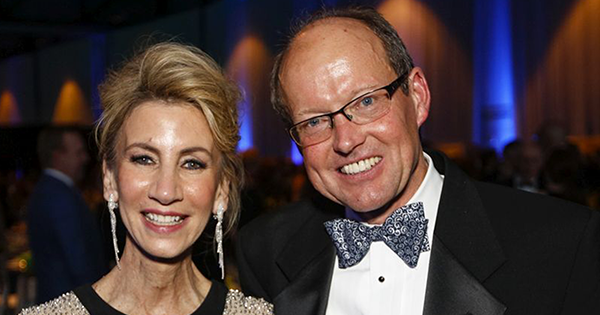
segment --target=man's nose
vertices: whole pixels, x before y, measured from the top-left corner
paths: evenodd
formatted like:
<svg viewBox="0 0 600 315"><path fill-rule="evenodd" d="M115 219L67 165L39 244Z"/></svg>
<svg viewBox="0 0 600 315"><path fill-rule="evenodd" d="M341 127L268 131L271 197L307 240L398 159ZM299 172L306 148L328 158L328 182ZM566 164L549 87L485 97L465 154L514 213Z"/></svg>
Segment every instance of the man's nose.
<svg viewBox="0 0 600 315"><path fill-rule="evenodd" d="M332 119L333 127L332 133L333 143L333 149L337 152L343 155L346 155L350 153L357 147L364 143L366 137L362 131L360 126L352 122L342 114L334 116Z"/></svg>
<svg viewBox="0 0 600 315"><path fill-rule="evenodd" d="M156 173L153 185L149 191L149 197L157 201L163 205L168 205L173 203L182 199L182 189L180 184L180 180L179 176L175 170L164 168L162 168Z"/></svg>

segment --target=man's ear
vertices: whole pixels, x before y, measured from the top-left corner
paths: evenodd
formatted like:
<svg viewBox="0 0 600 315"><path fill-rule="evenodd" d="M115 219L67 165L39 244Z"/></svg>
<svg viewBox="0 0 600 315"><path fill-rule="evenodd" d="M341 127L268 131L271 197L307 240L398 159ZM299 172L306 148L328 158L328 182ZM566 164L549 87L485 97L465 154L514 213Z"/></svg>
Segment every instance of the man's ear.
<svg viewBox="0 0 600 315"><path fill-rule="evenodd" d="M409 76L409 95L413 100L415 107L415 111L416 115L417 123L419 127L425 122L428 116L430 108L430 103L431 99L427 81L426 80L422 69L418 67L414 67L411 72Z"/></svg>
<svg viewBox="0 0 600 315"><path fill-rule="evenodd" d="M214 203L212 212L216 215L218 210L219 206L222 206L225 211L227 211L229 199L229 188L230 182L227 180L223 179L219 185L217 189L215 201Z"/></svg>
<svg viewBox="0 0 600 315"><path fill-rule="evenodd" d="M113 169L112 169L107 165L106 161L102 161L103 181L103 195L105 200L108 201L111 194L112 194L115 202L119 199L117 186L116 175Z"/></svg>

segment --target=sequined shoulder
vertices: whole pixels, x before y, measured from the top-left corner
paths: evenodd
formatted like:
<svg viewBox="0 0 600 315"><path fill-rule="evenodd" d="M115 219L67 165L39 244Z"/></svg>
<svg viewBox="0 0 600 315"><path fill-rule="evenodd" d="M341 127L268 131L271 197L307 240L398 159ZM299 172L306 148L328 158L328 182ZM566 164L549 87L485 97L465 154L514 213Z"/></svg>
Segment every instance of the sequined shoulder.
<svg viewBox="0 0 600 315"><path fill-rule="evenodd" d="M245 296L244 294L237 290L229 290L229 291L226 297L225 309L223 315L239 315L243 314L254 315L273 315L273 305L261 298L257 298L249 296Z"/></svg>
<svg viewBox="0 0 600 315"><path fill-rule="evenodd" d="M89 313L74 293L71 291L63 294L59 297L39 305L33 306L22 310L19 314L22 315L38 314L47 315L61 314L80 315L89 315Z"/></svg>

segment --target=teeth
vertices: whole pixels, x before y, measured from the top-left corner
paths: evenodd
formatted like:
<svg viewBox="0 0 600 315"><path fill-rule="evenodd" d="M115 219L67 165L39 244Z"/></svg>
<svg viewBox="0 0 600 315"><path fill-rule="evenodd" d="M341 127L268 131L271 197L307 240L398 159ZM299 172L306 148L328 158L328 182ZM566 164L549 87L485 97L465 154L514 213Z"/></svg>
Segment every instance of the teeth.
<svg viewBox="0 0 600 315"><path fill-rule="evenodd" d="M369 170L374 166L381 161L382 157L370 157L372 158L365 159L354 163L348 164L343 166L340 170L342 173L352 175Z"/></svg>
<svg viewBox="0 0 600 315"><path fill-rule="evenodd" d="M153 213L146 213L144 214L146 219L154 224L158 225L162 225L169 226L179 224L183 221L183 217L177 216L161 215Z"/></svg>

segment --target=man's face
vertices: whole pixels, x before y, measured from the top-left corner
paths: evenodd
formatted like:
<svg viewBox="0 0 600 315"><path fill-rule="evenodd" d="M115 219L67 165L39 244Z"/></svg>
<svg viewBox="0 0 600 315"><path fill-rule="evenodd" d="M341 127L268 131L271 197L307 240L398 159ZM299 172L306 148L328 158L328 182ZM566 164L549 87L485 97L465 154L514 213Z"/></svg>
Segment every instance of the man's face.
<svg viewBox="0 0 600 315"><path fill-rule="evenodd" d="M67 132L63 134L63 148L55 151L54 158L54 168L64 173L71 178L74 182L78 182L83 178L85 167L89 159L89 157L82 136L75 132Z"/></svg>
<svg viewBox="0 0 600 315"><path fill-rule="evenodd" d="M330 138L322 142L301 148L309 178L317 190L330 199L365 215L369 222L380 223L389 213L407 202L416 191L425 175L427 166L422 154L418 132L419 127L427 117L429 102L429 94L426 82L419 68L415 68L409 75L409 97L399 90L393 95L391 109L385 116L365 125L358 125L349 121L342 115L336 115L333 119L335 127ZM391 67L381 42L365 25L353 20L336 18L320 21L309 27L296 37L284 62L280 76L283 89L295 123L318 115L335 111L357 96L389 84L398 76ZM369 170L351 174L344 171L362 162L373 166Z"/></svg>
<svg viewBox="0 0 600 315"><path fill-rule="evenodd" d="M522 145L521 150L518 155L518 159L516 165L517 171L519 175L523 177L527 180L534 179L538 177L542 167L543 161L543 156L542 151L539 145L531 142L527 142Z"/></svg>

